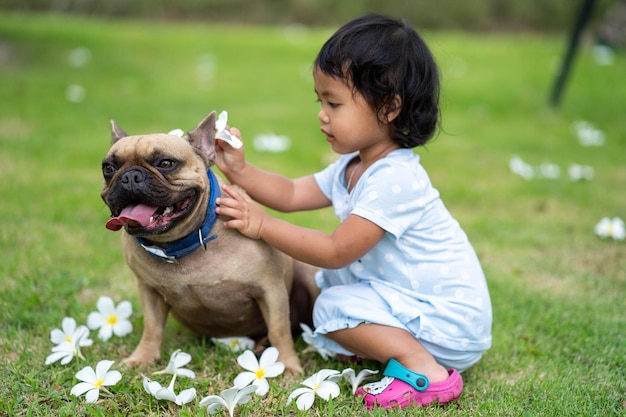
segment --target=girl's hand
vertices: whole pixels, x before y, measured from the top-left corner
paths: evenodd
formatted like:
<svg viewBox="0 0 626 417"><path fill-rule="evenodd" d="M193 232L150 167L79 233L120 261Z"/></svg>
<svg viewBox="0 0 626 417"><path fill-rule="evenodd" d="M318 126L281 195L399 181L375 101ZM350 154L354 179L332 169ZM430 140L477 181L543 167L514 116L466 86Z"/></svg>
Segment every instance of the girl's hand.
<svg viewBox="0 0 626 417"><path fill-rule="evenodd" d="M232 218L224 223L225 228L232 228L236 229L245 236L254 239L260 239L264 219L270 216L263 209L263 208L251 200L248 196L241 193L234 187L224 184L221 189L232 197L221 197L216 200L218 206L215 211L220 215L223 215Z"/></svg>
<svg viewBox="0 0 626 417"><path fill-rule="evenodd" d="M231 174L235 176L242 171L246 165L243 147L236 149L226 142L215 137L216 164L220 171L230 179ZM236 128L227 128L229 132L240 140L241 140L241 132Z"/></svg>

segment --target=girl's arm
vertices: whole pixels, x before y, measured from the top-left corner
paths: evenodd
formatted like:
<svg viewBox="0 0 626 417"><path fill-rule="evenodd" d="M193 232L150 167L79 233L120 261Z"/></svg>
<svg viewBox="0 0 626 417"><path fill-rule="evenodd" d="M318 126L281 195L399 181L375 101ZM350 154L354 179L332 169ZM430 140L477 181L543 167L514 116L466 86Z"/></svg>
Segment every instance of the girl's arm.
<svg viewBox="0 0 626 417"><path fill-rule="evenodd" d="M217 213L233 218L225 223L226 227L238 229L240 233L251 238L264 240L270 245L298 260L323 268L334 269L341 268L354 262L369 251L384 235L385 231L370 221L355 215L351 215L339 225L335 231L330 235L320 231L297 226L283 220L272 217L258 205L228 185L224 185L223 190L233 198L219 198Z"/></svg>

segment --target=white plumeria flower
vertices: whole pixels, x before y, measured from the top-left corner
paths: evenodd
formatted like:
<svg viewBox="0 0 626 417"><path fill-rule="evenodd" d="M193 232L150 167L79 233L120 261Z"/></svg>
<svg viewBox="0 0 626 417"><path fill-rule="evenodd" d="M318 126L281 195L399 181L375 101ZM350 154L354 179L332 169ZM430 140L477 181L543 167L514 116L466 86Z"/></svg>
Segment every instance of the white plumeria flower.
<svg viewBox="0 0 626 417"><path fill-rule="evenodd" d="M71 395L78 396L85 394L85 399L87 403L93 403L97 401L99 397L100 391L108 392L105 387L114 385L122 379L121 372L115 370L109 371L114 362L110 360L101 360L96 366L95 372L92 367L85 367L76 374L76 378L81 381L72 388Z"/></svg>
<svg viewBox="0 0 626 417"><path fill-rule="evenodd" d="M241 148L243 144L240 139L233 135L227 130L226 131L228 115L227 111L222 111L219 115L215 123L216 134L215 137L224 141L230 144L233 148L237 149Z"/></svg>
<svg viewBox="0 0 626 417"><path fill-rule="evenodd" d="M570 180L573 181L588 180L592 180L594 176L594 169L590 166L581 165L577 164L571 164L568 169L568 175Z"/></svg>
<svg viewBox="0 0 626 417"><path fill-rule="evenodd" d="M189 369L181 367L190 362L192 358L190 354L183 352L179 349L172 353L168 364L166 368L160 371L154 372L154 374L161 374L166 373L179 376L191 378L195 378L195 373Z"/></svg>
<svg viewBox="0 0 626 417"><path fill-rule="evenodd" d="M87 320L87 324L90 329L100 329L98 335L101 340L106 341L114 334L119 337L123 337L132 331L132 324L127 320L132 313L132 304L128 301L121 301L116 308L113 300L109 297L103 296L98 299L97 304L98 311L90 313Z"/></svg>
<svg viewBox="0 0 626 417"><path fill-rule="evenodd" d="M599 236L603 238L612 238L615 240L624 240L626 237L626 231L624 222L620 217L615 217L612 219L605 216L595 227L595 233Z"/></svg>
<svg viewBox="0 0 626 417"><path fill-rule="evenodd" d="M544 163L539 166L538 169L539 176L544 178L551 179L555 179L559 178L560 174L560 170L559 166L553 163Z"/></svg>
<svg viewBox="0 0 626 417"><path fill-rule="evenodd" d="M342 378L351 384L352 394L354 395L359 386L366 380L371 376L378 373L377 371L366 369L361 370L356 376L354 370L350 368L342 370L341 374L337 374L329 376L327 380L337 382Z"/></svg>
<svg viewBox="0 0 626 417"><path fill-rule="evenodd" d="M181 391L177 396L174 391L174 384L177 376L175 373L168 387L164 387L159 383L150 379L145 376L143 378L143 386L146 392L150 394L159 400L166 400L171 401L180 406L193 400L196 396L196 392L195 388L191 388Z"/></svg>
<svg viewBox="0 0 626 417"><path fill-rule="evenodd" d="M213 343L222 345L227 347L233 352L238 352L255 348L255 343L253 339L246 337L227 337L225 338L211 338Z"/></svg>
<svg viewBox="0 0 626 417"><path fill-rule="evenodd" d="M600 146L604 145L605 141L605 137L604 132L600 130L595 128L591 123L584 121L577 121L573 125L579 139L579 143L583 146Z"/></svg>
<svg viewBox="0 0 626 417"><path fill-rule="evenodd" d="M312 405L316 395L327 401L338 396L340 392L338 384L334 381L330 380L331 376L339 374L338 370L323 369L305 380L300 384L306 387L296 389L290 394L287 400L287 404L291 403L292 399L296 399L296 405L299 410L308 410Z"/></svg>
<svg viewBox="0 0 626 417"><path fill-rule="evenodd" d="M313 331L309 326L304 323L300 323L300 326L303 332L302 337L305 342L309 346L303 351L306 352L314 351L321 355L323 359L327 359L335 357L336 355L335 353L327 349L318 346L314 344L313 337Z"/></svg>
<svg viewBox="0 0 626 417"><path fill-rule="evenodd" d="M517 156L513 156L509 162L509 168L514 174L518 175L524 179L528 180L532 179L535 175L534 168L530 165L525 162Z"/></svg>
<svg viewBox="0 0 626 417"><path fill-rule="evenodd" d="M215 414L219 409L226 408L229 412L230 417L233 417L235 408L239 404L244 404L251 400L251 395L256 389L256 385L250 385L240 389L234 387L221 392L221 396L215 395L211 395L204 398L200 401L199 406L208 408L209 415Z"/></svg>
<svg viewBox="0 0 626 417"><path fill-rule="evenodd" d="M238 364L249 372L241 372L235 379L233 385L237 388L241 389L246 386L252 384L257 386L256 394L262 396L266 394L269 390L269 385L267 378L275 377L283 373L285 366L282 362L277 361L279 353L275 347L268 347L262 354L258 362L252 350L247 350L237 358Z"/></svg>
<svg viewBox="0 0 626 417"><path fill-rule="evenodd" d="M80 347L91 346L93 342L89 337L89 331L87 327L83 325L76 327L76 323L74 319L69 317L65 317L62 322L62 329L52 329L50 336L51 341L57 345L51 349L53 353L46 358L45 364L47 365L55 362L61 359L61 364L65 365L71 361L75 355L84 360Z"/></svg>

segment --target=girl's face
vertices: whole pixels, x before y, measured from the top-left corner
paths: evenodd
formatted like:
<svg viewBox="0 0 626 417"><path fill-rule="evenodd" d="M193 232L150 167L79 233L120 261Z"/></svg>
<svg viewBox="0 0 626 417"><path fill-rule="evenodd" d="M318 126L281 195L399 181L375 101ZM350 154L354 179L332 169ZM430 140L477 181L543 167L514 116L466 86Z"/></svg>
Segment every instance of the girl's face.
<svg viewBox="0 0 626 417"><path fill-rule="evenodd" d="M376 155L378 150L388 149L393 142L389 134L388 125L380 122L375 111L359 93L354 93L352 88L343 80L330 76L315 68L313 75L316 93L321 106L318 116L321 126L321 130L334 151L340 154L345 154L357 151L361 151L361 158L365 157L364 153L372 151L372 155Z"/></svg>

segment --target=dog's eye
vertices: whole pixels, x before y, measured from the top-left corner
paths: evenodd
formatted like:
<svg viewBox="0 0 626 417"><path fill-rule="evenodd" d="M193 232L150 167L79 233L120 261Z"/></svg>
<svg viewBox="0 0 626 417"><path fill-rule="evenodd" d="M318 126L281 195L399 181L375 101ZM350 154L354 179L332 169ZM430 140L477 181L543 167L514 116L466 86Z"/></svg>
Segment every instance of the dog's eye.
<svg viewBox="0 0 626 417"><path fill-rule="evenodd" d="M109 175L113 174L116 170L116 169L114 165L110 163L103 163L102 168L102 170L103 174L108 176Z"/></svg>
<svg viewBox="0 0 626 417"><path fill-rule="evenodd" d="M168 170L174 168L176 165L176 161L169 159L162 159L156 163L156 167L160 169L163 169Z"/></svg>

